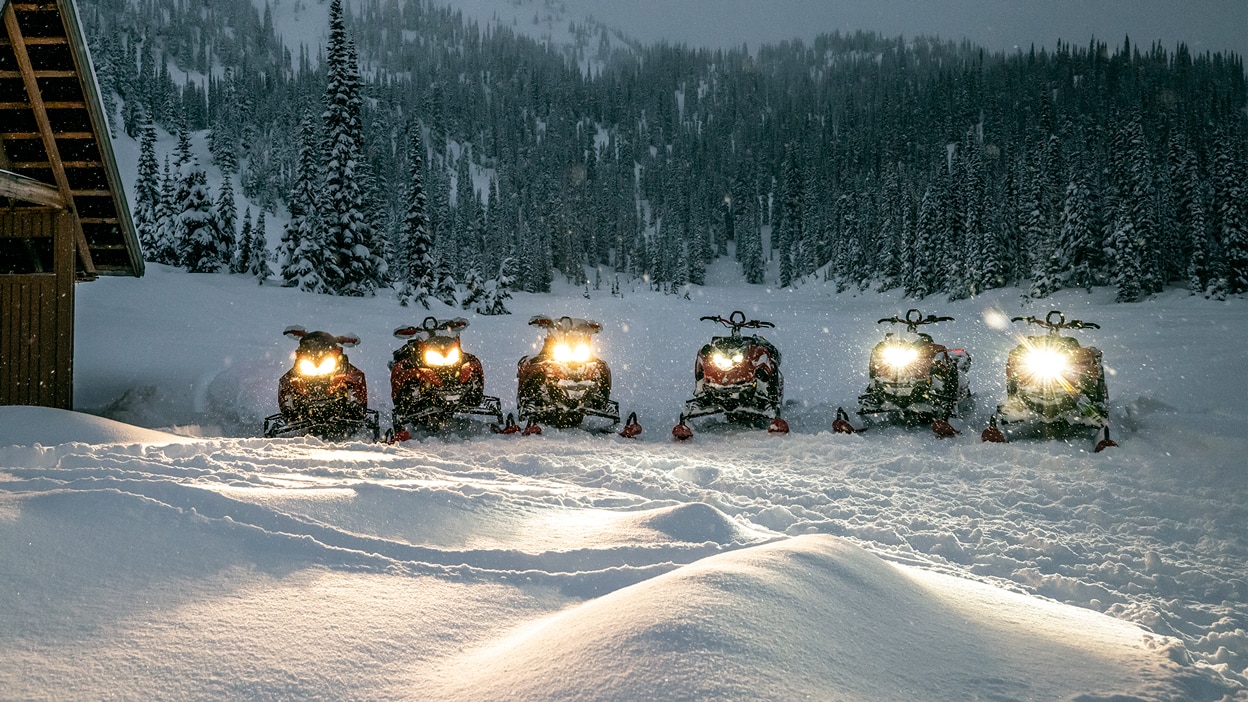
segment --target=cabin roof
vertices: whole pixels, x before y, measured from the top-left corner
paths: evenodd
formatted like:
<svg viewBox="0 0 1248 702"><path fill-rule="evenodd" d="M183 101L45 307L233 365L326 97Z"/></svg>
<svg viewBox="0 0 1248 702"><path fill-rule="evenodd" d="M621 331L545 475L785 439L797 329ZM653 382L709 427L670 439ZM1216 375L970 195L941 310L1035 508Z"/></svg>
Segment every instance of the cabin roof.
<svg viewBox="0 0 1248 702"><path fill-rule="evenodd" d="M143 258L112 147L108 123L82 27L72 0L0 0L0 157L0 207L58 207L71 211L77 252L75 268L78 280L91 280L100 275L143 275Z"/></svg>

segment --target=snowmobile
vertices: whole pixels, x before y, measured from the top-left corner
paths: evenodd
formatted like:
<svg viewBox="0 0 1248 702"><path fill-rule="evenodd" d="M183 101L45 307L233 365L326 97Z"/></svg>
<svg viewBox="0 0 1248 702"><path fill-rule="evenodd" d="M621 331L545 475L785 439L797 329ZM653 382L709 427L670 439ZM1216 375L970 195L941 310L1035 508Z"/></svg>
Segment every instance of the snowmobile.
<svg viewBox="0 0 1248 702"><path fill-rule="evenodd" d="M1052 310L1042 319L1033 316L1015 317L1010 321L1037 325L1049 329L1044 336L1028 336L1009 354L1006 364L1006 401L1000 405L982 437L986 441L1004 441L1004 433L995 425L1038 423L1046 434L1056 434L1082 426L1098 429L1098 451L1115 444L1108 437L1108 397L1101 351L1094 347L1082 347L1074 337L1061 335L1064 329L1100 329L1098 324L1076 320L1067 320L1060 310Z"/></svg>
<svg viewBox="0 0 1248 702"><path fill-rule="evenodd" d="M354 335L336 336L324 331L309 332L299 326L292 326L283 331L284 335L299 341L293 367L280 378L278 392L279 413L265 418L263 433L267 438L312 435L327 440L341 440L362 432L370 433L373 441L379 440L379 414L367 407L367 388L365 374L350 363L342 348L356 346L360 340Z"/></svg>
<svg viewBox="0 0 1248 702"><path fill-rule="evenodd" d="M697 353L694 364L695 387L694 397L686 402L685 408L672 432L674 439L683 440L692 437L692 430L688 424L690 419L724 413L730 422L746 424L769 419L768 432L776 434L788 434L788 424L781 416L783 392L783 377L780 371L781 354L775 346L760 335L742 336L741 329L775 328L773 323L759 320L746 320L744 312L734 311L726 318L719 316L702 316L699 321L711 321L729 328L730 336L716 336Z"/></svg>
<svg viewBox="0 0 1248 702"><path fill-rule="evenodd" d="M611 420L613 426L620 421L619 404L610 398L612 378L608 364L593 355L590 339L601 330L601 325L595 321L565 316L555 319L542 314L530 318L529 324L545 330L547 335L539 354L522 356L517 367L518 387L517 396L518 418L526 424L523 434L541 433L540 424L548 424L560 428L578 427L588 415ZM642 432L634 413L629 416L621 434L631 438Z"/></svg>
<svg viewBox="0 0 1248 702"><path fill-rule="evenodd" d="M478 357L463 350L459 333L470 323L462 318L440 320L430 315L418 326L402 326L393 331L395 337L407 342L395 352L390 366L393 409L393 426L386 437L388 442L411 439L410 429L439 430L456 414L492 416L496 422L492 426L497 429L503 422L500 398L484 395L484 372Z"/></svg>
<svg viewBox="0 0 1248 702"><path fill-rule="evenodd" d="M859 396L859 416L880 415L908 424L930 423L937 436L946 437L958 433L948 422L949 417L956 416L970 395L967 378L971 360L965 349L952 349L934 342L931 335L918 330L923 325L954 320L949 316L923 315L919 309L909 309L903 317L895 316L878 320L877 324L906 325L902 335L891 331L872 349L869 365L869 383L864 393Z"/></svg>

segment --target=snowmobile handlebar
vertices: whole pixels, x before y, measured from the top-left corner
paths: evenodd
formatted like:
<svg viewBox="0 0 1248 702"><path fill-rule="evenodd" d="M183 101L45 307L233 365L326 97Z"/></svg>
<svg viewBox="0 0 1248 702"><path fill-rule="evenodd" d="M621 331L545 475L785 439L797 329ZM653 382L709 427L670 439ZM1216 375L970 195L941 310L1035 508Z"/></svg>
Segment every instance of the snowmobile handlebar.
<svg viewBox="0 0 1248 702"><path fill-rule="evenodd" d="M735 333L744 328L754 329L761 328L774 328L775 324L770 322L759 320L746 320L743 312L738 310L731 313L728 318L716 315L706 316L700 317L700 321L711 321L716 322L730 328Z"/></svg>
<svg viewBox="0 0 1248 702"><path fill-rule="evenodd" d="M1051 310L1043 319L1033 316L1023 316L1010 318L1012 322L1023 322L1046 327L1055 333L1060 329L1082 329L1086 328L1099 329L1099 324L1077 320L1071 320L1067 321L1062 312L1058 310ZM1056 315L1057 320L1053 321Z"/></svg>
<svg viewBox="0 0 1248 702"><path fill-rule="evenodd" d="M954 318L950 316L937 316L931 313L924 318L920 310L911 308L907 311L904 317L895 316L878 320L877 324L887 323L898 324L906 324L908 332L915 332L918 326L925 324L947 321L954 321Z"/></svg>

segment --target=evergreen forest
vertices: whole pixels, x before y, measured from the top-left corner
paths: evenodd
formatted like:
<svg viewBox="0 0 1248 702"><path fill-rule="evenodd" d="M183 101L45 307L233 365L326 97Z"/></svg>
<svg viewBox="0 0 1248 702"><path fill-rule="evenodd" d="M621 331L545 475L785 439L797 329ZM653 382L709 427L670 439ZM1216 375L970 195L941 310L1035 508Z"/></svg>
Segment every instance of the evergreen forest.
<svg viewBox="0 0 1248 702"><path fill-rule="evenodd" d="M1126 37L995 54L969 44L863 33L717 51L679 45L638 45L600 26L569 24L573 40L559 47L530 38L517 28L480 25L430 0L332 0L326 46L287 46L274 27L272 7L257 8L251 0L82 0L80 11L114 128L141 142L134 217L148 258L197 270L249 273L313 291L362 296L392 287L404 303L434 298L502 314L510 290L545 292L558 277L587 286L622 280L675 290L704 283L708 263L734 256L748 284L790 286L828 280L840 289L900 289L909 297L942 296L958 300L991 288L1018 286L1035 298L1062 289L1113 286L1120 301L1138 301L1166 286L1181 286L1213 299L1248 292L1248 85L1242 56L1191 52L1187 47L1139 46ZM266 246L249 210L238 222L231 177L212 194L190 152L188 134L207 130L212 159L225 175L236 176L245 198L264 215L288 221L275 253ZM155 127L179 135L179 147L170 155L155 153Z"/></svg>

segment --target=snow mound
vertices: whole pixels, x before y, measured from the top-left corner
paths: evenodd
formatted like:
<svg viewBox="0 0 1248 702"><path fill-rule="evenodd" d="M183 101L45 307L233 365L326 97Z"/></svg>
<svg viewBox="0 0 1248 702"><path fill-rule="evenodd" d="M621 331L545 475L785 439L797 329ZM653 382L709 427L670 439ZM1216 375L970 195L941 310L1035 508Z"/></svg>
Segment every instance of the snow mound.
<svg viewBox="0 0 1248 702"><path fill-rule="evenodd" d="M0 406L0 446L31 446L36 444L50 446L74 442L93 444L128 443L156 444L187 443L190 439L160 431L142 428L92 415L54 408L27 406Z"/></svg>
<svg viewBox="0 0 1248 702"><path fill-rule="evenodd" d="M1091 612L889 563L845 541L824 535L804 537L717 555L588 602L518 630L491 646L466 653L429 677L438 687L424 692L437 699L551 699L614 700L663 699L676 689L685 699L877 699L885 679L893 699L958 700L989 697L1000 699L1193 699L1201 694L1171 658L1184 654L1177 641L1151 636L1133 625Z"/></svg>
<svg viewBox="0 0 1248 702"><path fill-rule="evenodd" d="M722 545L755 541L759 538L759 534L746 529L712 506L702 503L689 503L668 508L648 511L637 519L636 525L637 529L651 529L674 540L695 543L711 542Z"/></svg>

